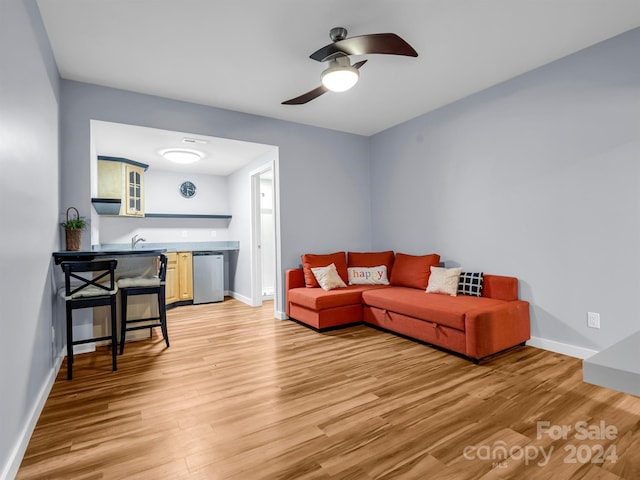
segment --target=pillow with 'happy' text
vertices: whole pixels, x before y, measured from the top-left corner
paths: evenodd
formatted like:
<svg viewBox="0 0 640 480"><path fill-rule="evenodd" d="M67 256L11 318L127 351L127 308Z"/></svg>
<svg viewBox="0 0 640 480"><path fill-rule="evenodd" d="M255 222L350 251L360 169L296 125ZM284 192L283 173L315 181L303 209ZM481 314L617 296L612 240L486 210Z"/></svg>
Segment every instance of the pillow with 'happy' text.
<svg viewBox="0 0 640 480"><path fill-rule="evenodd" d="M348 276L350 285L390 285L387 276L387 267L384 265L373 267L348 267Z"/></svg>

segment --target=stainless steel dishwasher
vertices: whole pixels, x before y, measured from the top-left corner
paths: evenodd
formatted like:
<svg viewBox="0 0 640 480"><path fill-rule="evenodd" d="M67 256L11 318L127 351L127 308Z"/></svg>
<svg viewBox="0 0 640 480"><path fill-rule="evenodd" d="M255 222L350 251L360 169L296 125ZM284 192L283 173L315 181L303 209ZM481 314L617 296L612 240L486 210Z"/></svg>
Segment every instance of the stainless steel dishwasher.
<svg viewBox="0 0 640 480"><path fill-rule="evenodd" d="M224 255L218 252L204 251L194 251L193 256L193 303L198 304L216 302L220 302L224 300Z"/></svg>

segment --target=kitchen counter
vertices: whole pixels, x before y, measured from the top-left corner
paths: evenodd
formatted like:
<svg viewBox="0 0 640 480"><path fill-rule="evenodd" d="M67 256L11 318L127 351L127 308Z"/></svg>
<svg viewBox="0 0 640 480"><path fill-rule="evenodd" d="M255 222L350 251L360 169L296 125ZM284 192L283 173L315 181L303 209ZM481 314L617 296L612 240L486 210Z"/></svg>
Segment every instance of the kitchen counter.
<svg viewBox="0 0 640 480"><path fill-rule="evenodd" d="M210 242L173 242L151 243L140 243L132 250L130 243L120 243L93 245L90 251L61 251L53 252L53 256L57 265L65 260L77 261L82 260L92 260L98 257L121 256L155 256L165 252L192 251L192 252L207 251L223 252L228 251L239 251L239 241L214 241Z"/></svg>
<svg viewBox="0 0 640 480"><path fill-rule="evenodd" d="M231 251L239 251L239 241L213 241L209 242L184 242L138 243L133 251L129 243L120 243L93 245L92 252L141 252L159 250L163 252L169 252L190 251L194 252L203 251L214 251L218 252Z"/></svg>

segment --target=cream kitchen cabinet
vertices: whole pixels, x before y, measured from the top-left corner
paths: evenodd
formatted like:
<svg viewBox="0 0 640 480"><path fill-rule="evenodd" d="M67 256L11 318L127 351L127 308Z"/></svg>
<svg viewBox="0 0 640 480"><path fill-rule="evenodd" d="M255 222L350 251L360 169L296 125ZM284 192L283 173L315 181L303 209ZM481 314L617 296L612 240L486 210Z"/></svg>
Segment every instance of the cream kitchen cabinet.
<svg viewBox="0 0 640 480"><path fill-rule="evenodd" d="M193 300L192 256L192 252L168 252L165 254L168 258L166 281L166 304L169 305L181 303L188 303Z"/></svg>
<svg viewBox="0 0 640 480"><path fill-rule="evenodd" d="M118 157L114 157L98 156L98 195L99 199L110 200L120 200L121 204L118 214L126 216L144 216L144 173L148 167L147 165L127 159Z"/></svg>
<svg viewBox="0 0 640 480"><path fill-rule="evenodd" d="M178 264L178 256L177 252L168 252L164 254L167 256L167 268L165 284L165 301L166 305L176 304L179 300L179 287Z"/></svg>
<svg viewBox="0 0 640 480"><path fill-rule="evenodd" d="M179 288L179 295L180 301L184 301L193 300L193 277L192 256L192 252L178 252L178 266Z"/></svg>

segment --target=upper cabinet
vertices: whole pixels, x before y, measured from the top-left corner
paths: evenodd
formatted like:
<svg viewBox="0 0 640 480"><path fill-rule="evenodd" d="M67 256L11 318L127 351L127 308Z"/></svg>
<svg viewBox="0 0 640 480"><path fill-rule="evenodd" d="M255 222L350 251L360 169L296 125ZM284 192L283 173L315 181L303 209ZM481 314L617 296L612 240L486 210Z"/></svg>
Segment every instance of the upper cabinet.
<svg viewBox="0 0 640 480"><path fill-rule="evenodd" d="M124 158L116 157L98 156L98 198L93 198L92 202L98 213L139 217L144 216L144 172L148 169L147 165Z"/></svg>
<svg viewBox="0 0 640 480"><path fill-rule="evenodd" d="M173 218L191 222L195 219L209 220L214 219L231 220L231 215L226 213L229 209L226 178L221 176L149 169L148 165L122 157L97 155L96 169L95 194L91 201L98 215L116 216L135 218Z"/></svg>
<svg viewBox="0 0 640 480"><path fill-rule="evenodd" d="M125 199L126 215L137 216L143 216L144 214L143 179L144 169L140 167L131 165L125 165L125 176L126 180L125 193Z"/></svg>

